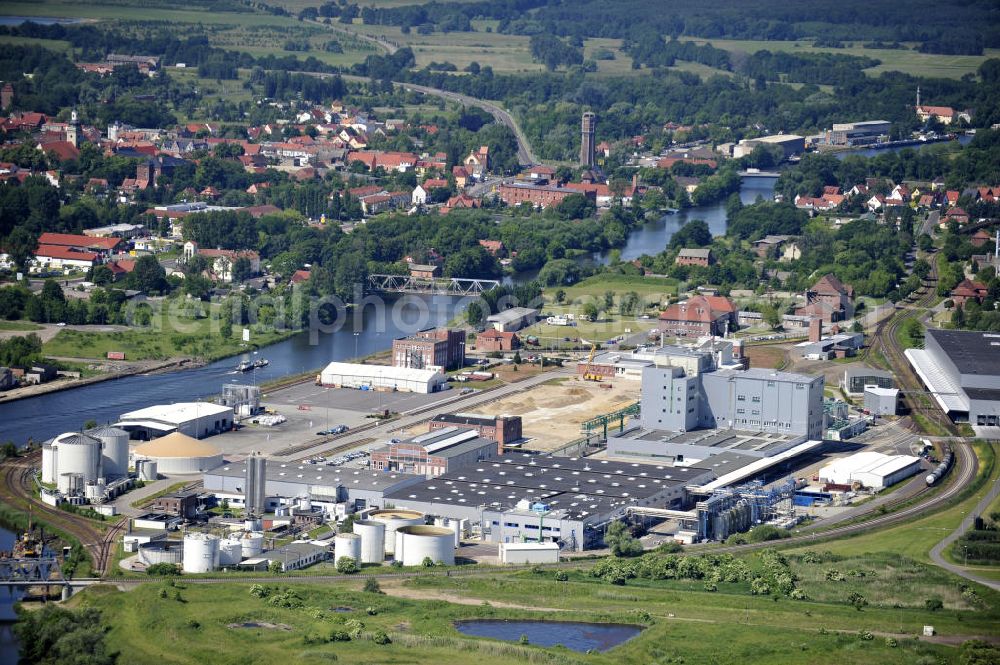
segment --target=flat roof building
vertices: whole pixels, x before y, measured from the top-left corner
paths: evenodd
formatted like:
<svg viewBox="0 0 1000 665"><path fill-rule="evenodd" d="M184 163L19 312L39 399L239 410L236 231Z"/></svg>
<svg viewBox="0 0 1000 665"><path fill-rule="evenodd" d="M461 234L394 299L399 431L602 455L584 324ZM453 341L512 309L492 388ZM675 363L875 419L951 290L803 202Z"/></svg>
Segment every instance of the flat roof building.
<svg viewBox="0 0 1000 665"><path fill-rule="evenodd" d="M157 405L122 414L119 420L114 426L129 432L131 439L147 440L177 432L199 439L232 430L234 413L233 408L207 402L181 402L172 404Z"/></svg>
<svg viewBox="0 0 1000 665"><path fill-rule="evenodd" d="M409 336L394 339L392 347L392 364L397 367L421 369L435 368L456 369L464 366L465 352L465 331L458 329L438 328L423 330Z"/></svg>
<svg viewBox="0 0 1000 665"><path fill-rule="evenodd" d="M842 386L848 395L857 396L863 395L866 386L876 386L882 388L895 388L895 379L892 373L882 370L865 367L861 368L850 368L845 370L843 382Z"/></svg>
<svg viewBox="0 0 1000 665"><path fill-rule="evenodd" d="M879 491L920 472L921 466L921 458L905 455L896 455L892 456L872 451L865 451L835 461L821 468L818 473L820 480L829 483L849 486L857 483L864 487Z"/></svg>
<svg viewBox="0 0 1000 665"><path fill-rule="evenodd" d="M324 368L319 376L320 383L324 386L378 390L395 390L407 392L430 393L438 391L446 382L446 376L437 369L422 369L353 363L331 362Z"/></svg>
<svg viewBox="0 0 1000 665"><path fill-rule="evenodd" d="M969 423L974 426L1000 426L1000 333L927 328L924 349L906 349L905 354L916 372L944 412L954 420Z"/></svg>
<svg viewBox="0 0 1000 665"><path fill-rule="evenodd" d="M422 475L428 478L438 476L456 467L477 463L498 456L498 447L496 441L480 436L477 429L449 426L431 431L427 433L374 450L371 454L371 466L376 471L398 471L403 473Z"/></svg>
<svg viewBox="0 0 1000 665"><path fill-rule="evenodd" d="M423 481L386 494L386 498L396 506L417 510L429 515L468 520L480 526L485 540L498 543L532 541L559 542L569 549L580 550L599 546L603 539L604 527L611 521L622 517L630 506L679 508L687 502L686 487L707 482L715 476L709 469L694 467L678 467L521 453L509 453L503 457L451 470L437 478Z"/></svg>
<svg viewBox="0 0 1000 665"><path fill-rule="evenodd" d="M430 431L451 427L474 428L480 436L496 442L498 454L502 454L504 446L519 440L523 437L521 416L502 415L492 416L485 416L474 414L453 413L451 414L440 414L431 419L428 425Z"/></svg>
<svg viewBox="0 0 1000 665"><path fill-rule="evenodd" d="M515 332L534 323L538 317L538 310L524 307L515 307L501 311L492 315L487 318L487 323L492 324L495 329L500 332Z"/></svg>
<svg viewBox="0 0 1000 665"><path fill-rule="evenodd" d="M337 503L347 503L350 512L371 507L382 507L384 495L388 492L406 487L424 480L424 476L392 472L376 472L369 470L311 464L286 463L278 464L272 462L266 465L266 509L272 509L277 505L283 505L301 496L308 496L314 505L320 505L332 513ZM204 489L221 499L226 497L233 505L241 506L245 504L245 485L246 463L238 463L218 467L204 474Z"/></svg>

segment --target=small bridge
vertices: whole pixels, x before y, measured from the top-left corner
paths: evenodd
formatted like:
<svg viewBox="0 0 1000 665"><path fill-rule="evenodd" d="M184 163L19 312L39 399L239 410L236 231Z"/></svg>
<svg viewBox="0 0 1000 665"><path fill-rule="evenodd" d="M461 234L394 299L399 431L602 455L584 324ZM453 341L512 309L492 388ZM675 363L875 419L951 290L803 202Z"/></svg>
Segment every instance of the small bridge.
<svg viewBox="0 0 1000 665"><path fill-rule="evenodd" d="M388 292L417 294L461 296L478 295L499 286L500 282L496 280L456 278L427 278L404 275L371 274L368 278L368 292Z"/></svg>
<svg viewBox="0 0 1000 665"><path fill-rule="evenodd" d="M57 559L53 557L44 557L40 558L0 558L0 586L15 587L21 587L51 585L63 585L67 583L63 576Z"/></svg>

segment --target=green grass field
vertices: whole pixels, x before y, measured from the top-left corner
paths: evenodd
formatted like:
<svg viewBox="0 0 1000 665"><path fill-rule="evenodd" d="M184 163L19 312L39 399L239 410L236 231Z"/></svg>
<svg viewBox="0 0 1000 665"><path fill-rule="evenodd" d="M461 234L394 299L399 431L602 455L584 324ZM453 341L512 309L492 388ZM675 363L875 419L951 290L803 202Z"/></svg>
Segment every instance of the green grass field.
<svg viewBox="0 0 1000 665"><path fill-rule="evenodd" d="M42 326L26 321L18 321L0 320L0 331L13 331L26 332L42 330Z"/></svg>
<svg viewBox="0 0 1000 665"><path fill-rule="evenodd" d="M722 584L716 593L705 592L700 582L671 580L614 586L590 577L586 572L572 572L566 582L555 581L553 572L486 573L480 576L418 578L383 596L361 592L362 581L356 578L317 585L282 584L294 592L275 604L250 594L250 583L213 585L153 582L128 593L97 587L80 594L72 604L100 609L110 629L106 638L112 649L121 651L123 663L270 663L288 660L301 663L342 662L415 663L689 663L837 664L959 662L959 649L909 638L931 623L942 635L958 637L994 634L996 617L993 596L984 595L977 609L959 606L936 614L923 608L923 596L945 593L953 580L925 574L914 591L920 606L879 607L873 603L859 612L842 598L854 582L843 584L811 579L817 575L796 563L795 570L804 577L800 585L814 599L805 601L751 595L743 584ZM472 618L563 620L631 623L646 626L640 636L604 654L581 654L557 647L545 648L463 637L452 622ZM873 576L892 576L898 567L913 575L913 564L898 560L859 562L848 560L826 565L864 565ZM317 640L336 631L355 633L351 640L326 643ZM859 631L898 634L891 646L881 634L868 641L858 637ZM377 645L370 638L383 630L391 643ZM270 624L277 627L235 627L245 623Z"/></svg>
<svg viewBox="0 0 1000 665"><path fill-rule="evenodd" d="M159 360L188 357L209 361L237 354L246 348L240 340L238 326L233 328L233 337L223 338L219 332L219 322L210 317L196 318L180 315L170 316L164 315L154 316L151 327L108 333L62 330L52 339L43 345L44 356L56 357L105 359L109 351L124 351L126 360ZM251 338L253 348L263 347L289 337L292 333L252 328Z"/></svg>
<svg viewBox="0 0 1000 665"><path fill-rule="evenodd" d="M784 41L705 39L694 37L682 37L683 40L690 40L699 43L710 43L715 47L731 51L739 51L750 53L765 49L773 52L816 53L830 53L870 57L880 60L882 64L864 71L870 75L876 76L885 71L896 71L916 75L957 79L968 73L975 73L981 63L992 57L996 57L1000 51L993 49L987 49L982 56L957 56L921 53L908 49L874 49L864 48L859 42L852 46L841 49L824 47L813 47L812 40Z"/></svg>

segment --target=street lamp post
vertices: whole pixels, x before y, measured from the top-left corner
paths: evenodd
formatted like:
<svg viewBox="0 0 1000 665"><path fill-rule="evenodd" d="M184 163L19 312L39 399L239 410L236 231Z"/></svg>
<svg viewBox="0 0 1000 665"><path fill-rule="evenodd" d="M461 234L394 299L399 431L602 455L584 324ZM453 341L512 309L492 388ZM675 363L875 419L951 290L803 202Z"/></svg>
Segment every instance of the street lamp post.
<svg viewBox="0 0 1000 665"><path fill-rule="evenodd" d="M354 359L357 360L358 358L358 341L360 333L360 332L353 332L355 344L354 355Z"/></svg>

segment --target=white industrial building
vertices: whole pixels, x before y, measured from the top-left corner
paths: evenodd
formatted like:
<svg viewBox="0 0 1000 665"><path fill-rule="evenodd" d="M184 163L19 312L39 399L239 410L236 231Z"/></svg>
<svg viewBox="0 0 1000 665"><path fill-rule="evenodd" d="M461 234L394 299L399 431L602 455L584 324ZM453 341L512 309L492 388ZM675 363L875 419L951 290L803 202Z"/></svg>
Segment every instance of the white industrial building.
<svg viewBox="0 0 1000 665"><path fill-rule="evenodd" d="M505 565L558 563L560 549L558 543L552 542L501 542L498 548L498 558L500 563Z"/></svg>
<svg viewBox="0 0 1000 665"><path fill-rule="evenodd" d="M851 485L858 483L862 486L877 491L884 489L920 472L921 468L921 460L917 457L905 455L896 455L892 456L872 451L864 451L848 457L836 460L820 469L818 474L820 481L840 485Z"/></svg>
<svg viewBox="0 0 1000 665"><path fill-rule="evenodd" d="M899 397L899 389L895 388L883 388L876 386L865 386L864 391L864 407L869 413L882 416L887 415L896 415L898 407Z"/></svg>
<svg viewBox="0 0 1000 665"><path fill-rule="evenodd" d="M122 414L115 427L128 431L132 439L149 440L175 432L199 439L231 430L233 426L234 412L232 407L205 402L187 402L153 406Z"/></svg>
<svg viewBox="0 0 1000 665"><path fill-rule="evenodd" d="M376 390L389 390L420 393L430 393L438 391L446 382L446 376L437 370L336 362L332 362L320 373L320 383L324 386Z"/></svg>
<svg viewBox="0 0 1000 665"><path fill-rule="evenodd" d="M144 459L156 461L158 472L165 475L180 475L202 473L221 466L224 460L220 450L208 443L177 432L173 432L165 436L140 444L134 448L133 457L136 461Z"/></svg>

